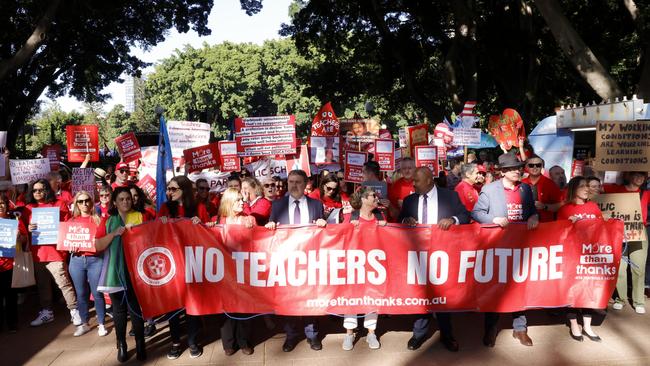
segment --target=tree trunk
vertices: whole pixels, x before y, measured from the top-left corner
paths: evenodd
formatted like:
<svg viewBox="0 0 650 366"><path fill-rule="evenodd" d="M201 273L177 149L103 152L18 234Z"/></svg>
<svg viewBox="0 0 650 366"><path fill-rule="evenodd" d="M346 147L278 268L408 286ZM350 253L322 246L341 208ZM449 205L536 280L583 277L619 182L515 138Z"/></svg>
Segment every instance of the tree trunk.
<svg viewBox="0 0 650 366"><path fill-rule="evenodd" d="M630 14L631 18L635 24L636 29L642 44L646 44L642 57L643 63L641 75L640 79L638 83L636 92L639 97L643 99L650 99L650 43L645 35L645 25L643 21L638 8L634 0L623 0L625 7Z"/></svg>
<svg viewBox="0 0 650 366"><path fill-rule="evenodd" d="M606 99L617 97L622 95L621 90L614 79L610 75L572 26L568 19L564 14L557 0L534 0L536 6L542 15L563 52L568 58L582 77L601 98Z"/></svg>

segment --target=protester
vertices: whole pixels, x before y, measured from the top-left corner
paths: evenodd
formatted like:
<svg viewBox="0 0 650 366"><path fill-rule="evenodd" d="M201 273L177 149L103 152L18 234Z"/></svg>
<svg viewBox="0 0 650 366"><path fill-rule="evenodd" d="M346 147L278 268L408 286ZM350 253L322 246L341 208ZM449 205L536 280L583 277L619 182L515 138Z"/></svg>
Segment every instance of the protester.
<svg viewBox="0 0 650 366"><path fill-rule="evenodd" d="M156 217L156 212L154 208L153 202L149 198L145 192L139 187L135 185L131 185L129 188L132 196L134 210L143 213L143 218L144 222L154 220Z"/></svg>
<svg viewBox="0 0 650 366"><path fill-rule="evenodd" d="M17 289L12 288L13 263L14 259L10 257L0 257L0 329L5 323L9 333L16 333L18 321L17 300ZM18 227L16 241L16 252L23 251L28 237L27 229L22 221L18 220ZM5 192L0 193L0 219L8 219L17 220L9 211L10 201Z"/></svg>
<svg viewBox="0 0 650 366"><path fill-rule="evenodd" d="M562 190L565 188L567 181L566 175L564 170L562 167L555 165L549 169L549 175L552 181L557 185L560 190Z"/></svg>
<svg viewBox="0 0 650 366"><path fill-rule="evenodd" d="M143 214L133 209L133 203L130 191L127 187L117 187L113 192L111 198L113 206L109 212L109 217L103 218L97 230L95 244L97 252L104 251L104 261L98 287L99 291L109 294L113 308L114 331L117 343L117 360L125 363L128 359L128 350L126 340L126 333L127 311L128 311L135 334L136 348L136 358L141 361L146 360L146 348L144 336L144 324L138 300L135 294L124 255L123 244L121 236L127 228L141 224L143 220Z"/></svg>
<svg viewBox="0 0 650 366"><path fill-rule="evenodd" d="M415 162L413 158L409 157L403 157L401 161L400 171L401 178L398 179L391 184L388 189L388 197L392 206L401 211L401 209L404 198L415 192L413 184L413 178L415 170Z"/></svg>
<svg viewBox="0 0 650 366"><path fill-rule="evenodd" d="M205 223L209 221L208 214L204 206L197 205L194 198L192 183L186 176L175 176L167 185L167 200L159 209L157 216L162 223L167 223L168 219L183 218L191 218L191 223L196 224ZM191 358L196 358L201 356L203 352L203 348L198 342L197 338L201 325L201 317L186 314L185 317L187 325L187 340ZM181 333L180 314L182 309L172 311L169 320L169 326L172 342L172 346L170 350L167 354L167 358L171 360L179 358L182 353L181 344Z"/></svg>
<svg viewBox="0 0 650 366"><path fill-rule="evenodd" d="M198 205L203 205L208 213L208 216L211 217L217 215L218 211L218 206L215 205L210 198L210 188L208 182L205 178L200 178L195 181L196 193L195 197Z"/></svg>
<svg viewBox="0 0 650 366"><path fill-rule="evenodd" d="M527 223L528 229L535 229L540 221L536 210L532 191L529 185L520 182L522 164L514 154L504 154L498 157L499 165L503 178L483 187L478 200L472 212L472 218L480 224L495 224L504 229L510 223ZM532 347L533 343L527 333L527 320L524 312L515 312L513 316L513 337L519 340L521 344ZM483 342L487 347L494 347L497 333L498 313L485 313L485 331Z"/></svg>
<svg viewBox="0 0 650 366"><path fill-rule="evenodd" d="M351 205L354 210L351 215L351 222L357 226L361 223L366 224L373 224L386 225L386 220L378 209L379 202L378 197L373 189L368 187L363 187L353 194L350 201ZM342 346L343 350L352 350L354 346L355 335L354 332L358 323L356 314L345 314L343 324L346 331ZM376 312L365 314L363 326L369 331L366 340L370 349L379 349L381 345L375 333L378 317Z"/></svg>
<svg viewBox="0 0 650 366"><path fill-rule="evenodd" d="M52 189L55 193L56 198L62 200L68 207L72 203L73 199L71 192L62 188L62 184L63 180L61 174L57 171L52 171L48 173L47 178L49 182Z"/></svg>
<svg viewBox="0 0 650 366"><path fill-rule="evenodd" d="M478 175L478 169L476 164L471 163L461 165L460 173L462 180L456 185L455 190L464 206L468 211L472 210L478 198L478 192L474 185L476 184Z"/></svg>
<svg viewBox="0 0 650 366"><path fill-rule="evenodd" d="M323 217L324 213L323 206L321 202L305 196L304 191L307 181L307 176L305 172L301 170L293 170L288 173L288 195L274 201L272 205L271 215L269 221L265 226L269 229L275 230L278 225L306 224L315 223L320 227L326 226L326 222ZM296 317L284 317L288 320L285 324L286 337L283 347L283 352L291 352L295 347L298 340L298 334L295 323ZM307 340L313 350L318 350L322 349L322 345L321 341L318 337L318 325L315 319L309 319L304 329Z"/></svg>
<svg viewBox="0 0 650 366"><path fill-rule="evenodd" d="M415 193L405 197L399 217L400 221L409 225L422 224L435 225L442 230L447 230L453 225L469 223L470 219L469 213L462 204L456 192L435 185L433 174L428 167L420 167L415 170L414 182ZM436 317L440 331L440 339L445 348L452 352L458 352L459 346L453 335L450 314L445 312L436 312ZM420 315L413 325L413 335L409 340L407 346L409 350L417 350L425 340L430 321L430 314Z"/></svg>
<svg viewBox="0 0 650 366"><path fill-rule="evenodd" d="M230 173L232 174L227 178L227 188L233 188L239 190L241 190L241 181L240 176L234 173Z"/></svg>
<svg viewBox="0 0 650 366"><path fill-rule="evenodd" d="M557 220L569 220L574 223L579 220L588 219L602 219L603 217L598 205L593 202L589 201L590 189L587 179L581 176L576 176L570 180L567 186L567 201L559 210L557 214ZM569 308L567 312L567 317L570 324L570 335L574 340L583 341L583 334L593 341L600 342L601 338L595 333L591 327L591 322L593 311L592 309L584 309ZM582 332L580 329L577 319L578 312L582 312L583 322Z"/></svg>
<svg viewBox="0 0 650 366"><path fill-rule="evenodd" d="M554 221L555 213L562 204L561 199L562 194L558 186L553 181L542 174L544 166L544 160L537 155L533 155L528 158L525 166L528 173L528 177L523 179L522 182L528 184L531 188L535 200L535 204L539 217L539 222L549 222Z"/></svg>
<svg viewBox="0 0 650 366"><path fill-rule="evenodd" d="M309 194L308 197L319 200L323 204L324 210L324 217L328 219L330 215L334 210L343 208L343 201L349 201L348 195L340 191L340 183L338 178L333 174L329 174L322 178L321 179L320 186Z"/></svg>
<svg viewBox="0 0 650 366"><path fill-rule="evenodd" d="M121 162L115 166L115 175L114 173L115 180L111 185L111 187L114 191L118 187L128 187L129 183L128 181L129 175L129 167L127 163ZM107 174L108 176L108 171Z"/></svg>
<svg viewBox="0 0 650 366"><path fill-rule="evenodd" d="M272 205L270 201L264 198L264 194L262 184L255 178L249 177L242 180L241 192L244 200L243 212L247 215L249 215L255 218L257 225L263 226L268 222L271 212L271 207Z"/></svg>
<svg viewBox="0 0 650 366"><path fill-rule="evenodd" d="M99 203L96 204L95 207L97 213L102 219L109 216L108 212L112 207L112 203L111 199L112 189L109 185L103 185L99 190Z"/></svg>
<svg viewBox="0 0 650 366"><path fill-rule="evenodd" d="M478 164L477 167L477 171L478 171L475 182L474 186L475 190L479 193L484 185L490 183L487 179L487 170L485 166L486 165Z"/></svg>
<svg viewBox="0 0 650 366"><path fill-rule="evenodd" d="M264 190L264 196L268 201L273 202L276 198L276 186L275 182L272 177L268 176L262 178L262 182Z"/></svg>
<svg viewBox="0 0 650 366"><path fill-rule="evenodd" d="M89 297L88 288L93 295L97 319L99 336L106 336L108 333L104 325L105 321L105 305L104 296L98 290L99 278L103 264L103 255L99 253L86 252L78 250L74 250L71 254L69 269L76 293L78 304L78 308L82 324L78 326L73 335L80 336L90 331L89 318ZM67 221L77 223L85 223L96 227L100 225L101 219L94 210L93 199L91 195L85 191L80 191L75 196L73 200L73 208L72 217Z"/></svg>
<svg viewBox="0 0 650 366"><path fill-rule="evenodd" d="M287 180L282 178L278 176L274 176L273 178L276 183L276 199L280 198L285 196L287 192Z"/></svg>
<svg viewBox="0 0 650 366"><path fill-rule="evenodd" d="M601 182L599 178L594 176L590 176L586 178L589 189L589 200L592 200L597 196L602 193L602 187Z"/></svg>
<svg viewBox="0 0 650 366"><path fill-rule="evenodd" d="M81 319L77 307L76 295L66 266L67 253L58 251L55 244L47 245L34 245L30 241L30 247L33 254L36 283L38 290L41 309L37 318L30 323L33 327L54 321L52 306L52 288L51 284L52 278L62 292L71 316L71 321L77 326L81 325ZM36 208L55 207L59 209L59 221L68 220L70 212L66 204L61 200L57 199L47 180L39 179L31 184L27 194L27 215L24 222L29 223L28 228L30 233L38 229L37 224L31 222L31 211Z"/></svg>
<svg viewBox="0 0 650 366"><path fill-rule="evenodd" d="M446 188L451 189L449 190L454 190L456 185L463 179L460 173L461 169L461 162L453 159L448 161L449 165L449 171L446 177Z"/></svg>

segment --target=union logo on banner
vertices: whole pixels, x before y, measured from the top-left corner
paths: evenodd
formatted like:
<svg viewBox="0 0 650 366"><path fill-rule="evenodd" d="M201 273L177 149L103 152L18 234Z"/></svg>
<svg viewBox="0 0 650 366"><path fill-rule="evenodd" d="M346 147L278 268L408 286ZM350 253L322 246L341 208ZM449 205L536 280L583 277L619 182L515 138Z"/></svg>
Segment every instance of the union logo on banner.
<svg viewBox="0 0 650 366"><path fill-rule="evenodd" d="M151 247L142 252L138 258L137 265L137 270L140 277L145 283L151 286L161 286L171 281L176 273L176 268L173 256L170 250L164 247Z"/></svg>

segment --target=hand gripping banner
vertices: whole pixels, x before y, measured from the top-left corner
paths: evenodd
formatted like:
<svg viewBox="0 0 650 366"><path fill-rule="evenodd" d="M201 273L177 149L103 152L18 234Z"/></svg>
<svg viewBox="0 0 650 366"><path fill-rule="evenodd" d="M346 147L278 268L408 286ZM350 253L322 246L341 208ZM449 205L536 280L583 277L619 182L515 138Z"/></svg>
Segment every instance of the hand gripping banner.
<svg viewBox="0 0 650 366"><path fill-rule="evenodd" d="M184 307L192 315L220 313L274 313L282 315L324 315L328 313L365 313L375 311L384 314L404 314L446 311L512 312L531 308L556 307L605 308L616 284L623 239L623 222L616 220L583 220L575 224L565 221L540 224L537 229L528 230L525 225L511 224L507 228L483 227L477 224L454 226L446 232L425 224L415 227L338 224L320 228L313 226L280 226L275 232L259 226L251 229L235 225L220 226L210 229L182 220L163 224L157 221L135 227L124 233L124 247L131 278L145 317L151 317Z"/></svg>

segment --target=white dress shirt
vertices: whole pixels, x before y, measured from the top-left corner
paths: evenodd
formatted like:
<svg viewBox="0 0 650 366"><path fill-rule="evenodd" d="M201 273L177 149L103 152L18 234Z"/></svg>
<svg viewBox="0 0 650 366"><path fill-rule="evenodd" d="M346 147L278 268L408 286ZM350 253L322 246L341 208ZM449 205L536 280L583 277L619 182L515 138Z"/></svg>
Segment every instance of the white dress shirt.
<svg viewBox="0 0 650 366"><path fill-rule="evenodd" d="M288 196L289 202L288 208L289 220L289 224L306 224L310 223L309 212L306 196L302 195L300 199L298 199L299 203L300 215L300 222L294 222L294 214L296 206L295 201L297 200L290 195Z"/></svg>
<svg viewBox="0 0 650 366"><path fill-rule="evenodd" d="M437 189L435 185L430 191L426 193L427 199L427 222L423 222L423 211L424 195L419 195L418 202L418 223L423 224L438 224L438 208Z"/></svg>

